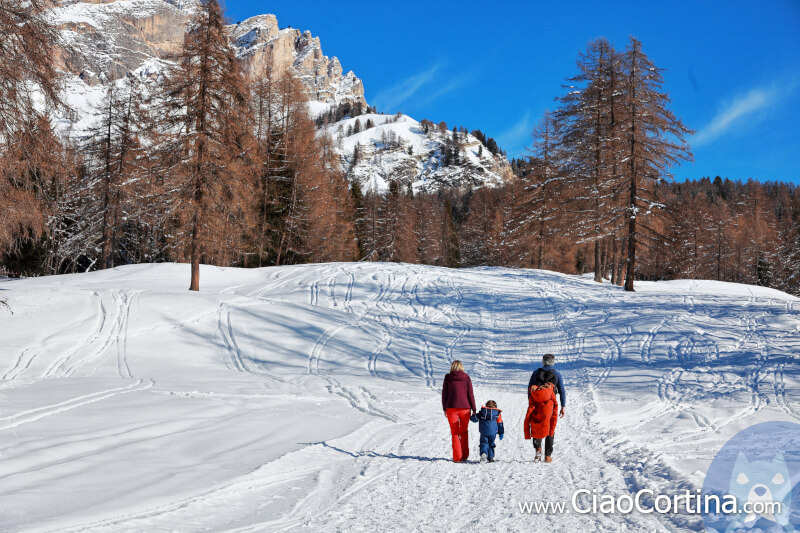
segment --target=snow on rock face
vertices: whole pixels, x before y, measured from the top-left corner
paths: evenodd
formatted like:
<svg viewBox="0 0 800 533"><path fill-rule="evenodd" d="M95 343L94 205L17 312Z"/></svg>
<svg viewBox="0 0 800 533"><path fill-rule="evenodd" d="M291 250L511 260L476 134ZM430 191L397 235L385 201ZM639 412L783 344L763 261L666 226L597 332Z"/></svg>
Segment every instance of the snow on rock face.
<svg viewBox="0 0 800 533"><path fill-rule="evenodd" d="M64 45L61 61L63 69L78 76L88 85L102 84L121 78L129 71L135 70L148 59L169 57L178 53L182 45L186 23L198 3L194 0L188 0L184 2L157 0L116 0L104 3L94 3L82 1L62 4L51 10L52 21L61 28L61 38Z"/></svg>
<svg viewBox="0 0 800 533"><path fill-rule="evenodd" d="M156 58L168 59L180 51L189 18L199 6L198 0L115 0L97 3L90 0L64 2L50 12L54 23L61 28L61 38L64 45L61 61L65 70L79 76L87 85L96 85L119 79L149 59ZM290 67L303 82L310 99L326 102L365 102L362 82L351 71L344 75L338 59L323 55L319 39L311 36L310 32L289 28L281 30L275 15L268 14L252 17L240 23L228 27L232 45L248 69L258 72L268 62L278 69Z"/></svg>
<svg viewBox="0 0 800 533"><path fill-rule="evenodd" d="M74 110L70 117L60 117L58 123L72 123L76 130L81 130L92 121L92 105L97 103L104 86L122 78L129 72L141 78L142 72L154 64L166 64L180 52L188 22L199 6L198 0L112 0L105 2L83 1L65 1L50 11L50 18L60 29L61 45L58 61L64 73L67 92L65 98ZM231 43L248 70L257 73L270 61L275 69L290 68L303 83L310 100L330 104L358 102L365 106L363 83L353 72L343 73L339 59L323 56L319 39L306 32L290 28L280 29L275 15L266 14L253 17L228 27Z"/></svg>
<svg viewBox="0 0 800 533"><path fill-rule="evenodd" d="M231 41L237 50L237 55L245 61L246 68L252 72L257 73L270 66L279 70L290 68L299 79L303 82L310 100L328 103L359 102L365 105L363 84L352 71L344 75L338 57L329 58L322 53L319 37L313 37L309 31L302 32L294 28L279 29L277 18L271 14L254 16L228 28Z"/></svg>
<svg viewBox="0 0 800 533"><path fill-rule="evenodd" d="M330 136L350 179L358 182L364 191L387 192L391 181L395 179L401 187L411 187L414 192L432 192L445 188L458 188L462 189L500 186L511 177L510 165L502 155L495 156L476 138L469 134L458 133L459 159L446 166L445 157L448 141L453 141L453 131L441 132L436 128L429 128L427 134L421 124L412 118L402 114L387 115L369 113L353 118L348 118L325 127L320 134ZM321 106L312 106L320 115L327 111ZM349 130L356 129L356 123L361 131L348 135Z"/></svg>
<svg viewBox="0 0 800 533"><path fill-rule="evenodd" d="M96 125L102 112L103 101L108 92L108 85L88 85L82 77L72 74L65 74L62 79L65 90L65 102L71 110L67 117L60 117L56 122L56 128L59 133L74 140L84 139L91 135L90 129ZM156 58L150 58L141 63L139 67L129 73L130 77L139 82L138 88L145 100L152 96L164 81L165 73L173 66L172 62ZM125 84L125 79L110 81L121 89Z"/></svg>

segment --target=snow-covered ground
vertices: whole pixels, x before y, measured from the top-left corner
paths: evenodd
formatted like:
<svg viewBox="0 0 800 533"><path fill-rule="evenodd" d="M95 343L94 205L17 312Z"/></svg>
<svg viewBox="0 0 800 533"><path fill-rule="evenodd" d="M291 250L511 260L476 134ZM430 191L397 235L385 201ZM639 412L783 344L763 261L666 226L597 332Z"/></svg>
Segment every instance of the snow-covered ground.
<svg viewBox="0 0 800 533"><path fill-rule="evenodd" d="M640 283L636 294L571 276L541 271L498 269L452 270L411 265L358 263L315 265L248 270L202 267L200 294L188 292L189 266L170 264L130 266L95 273L0 282L0 294L14 313L0 307L0 529L40 531L276 531L429 531L460 530L661 531L700 527L698 519L673 515L519 514L519 502L568 500L579 487L617 495L648 487L662 493L700 486L713 455L730 436L757 421L800 419L800 301L777 291L713 282ZM475 464L476 426L471 427L471 463L453 465L439 395L442 378L454 358L460 358L473 379L477 401L496 400L505 418L506 438L497 446L497 464ZM553 465L533 464L531 444L521 436L527 380L545 352L554 352L568 388L567 416L559 421Z"/></svg>

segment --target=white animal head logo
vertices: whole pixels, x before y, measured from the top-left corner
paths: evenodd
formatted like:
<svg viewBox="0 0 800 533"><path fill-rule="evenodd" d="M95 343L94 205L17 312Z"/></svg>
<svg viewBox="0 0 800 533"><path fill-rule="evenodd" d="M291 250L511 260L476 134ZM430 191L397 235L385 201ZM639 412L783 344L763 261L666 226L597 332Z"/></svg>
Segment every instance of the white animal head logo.
<svg viewBox="0 0 800 533"><path fill-rule="evenodd" d="M789 471L782 455L778 454L770 461L749 461L743 453L739 453L731 477L729 493L736 497L741 506L746 502L752 505L770 502L781 502L781 508L775 513L768 510L759 514L752 512L744 517L744 523L753 522L762 517L770 521L782 524L788 520L791 501L791 495L792 485Z"/></svg>

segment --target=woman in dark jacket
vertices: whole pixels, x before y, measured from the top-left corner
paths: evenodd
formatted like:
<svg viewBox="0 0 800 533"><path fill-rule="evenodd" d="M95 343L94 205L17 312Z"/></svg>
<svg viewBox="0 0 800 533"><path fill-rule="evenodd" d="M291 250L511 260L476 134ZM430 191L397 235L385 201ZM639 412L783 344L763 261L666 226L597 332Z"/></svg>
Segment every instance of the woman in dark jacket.
<svg viewBox="0 0 800 533"><path fill-rule="evenodd" d="M452 438L453 456L454 462L466 461L469 455L468 432L470 416L476 412L476 405L474 399L473 390L470 378L464 371L462 361L456 360L451 363L450 373L445 376L442 391L442 406L450 426Z"/></svg>

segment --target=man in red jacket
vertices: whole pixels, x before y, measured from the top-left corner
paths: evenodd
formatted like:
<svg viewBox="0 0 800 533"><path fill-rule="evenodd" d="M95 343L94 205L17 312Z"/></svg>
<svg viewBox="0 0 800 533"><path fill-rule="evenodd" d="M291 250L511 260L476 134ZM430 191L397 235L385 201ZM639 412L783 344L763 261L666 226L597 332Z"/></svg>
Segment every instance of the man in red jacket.
<svg viewBox="0 0 800 533"><path fill-rule="evenodd" d="M454 462L466 461L469 455L468 428L471 415L477 411L470 377L464 372L463 365L459 360L454 360L451 365L450 373L445 376L442 391L442 406L450 426L452 439L453 457Z"/></svg>

